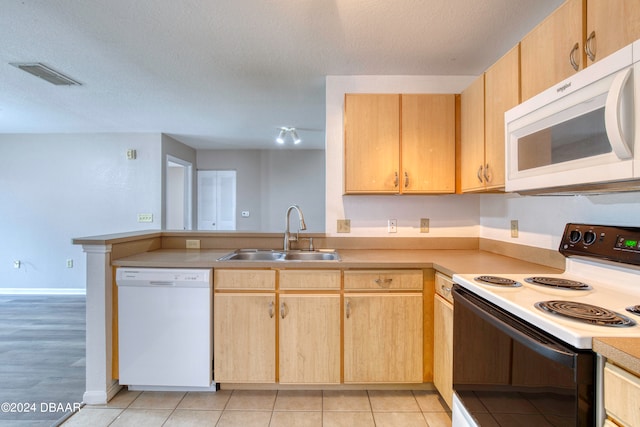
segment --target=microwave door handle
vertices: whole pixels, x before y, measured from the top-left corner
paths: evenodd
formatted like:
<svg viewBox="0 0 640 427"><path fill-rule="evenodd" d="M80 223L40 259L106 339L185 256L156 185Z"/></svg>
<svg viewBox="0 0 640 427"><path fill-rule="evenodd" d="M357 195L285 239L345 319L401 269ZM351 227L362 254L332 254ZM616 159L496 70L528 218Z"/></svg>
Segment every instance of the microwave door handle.
<svg viewBox="0 0 640 427"><path fill-rule="evenodd" d="M633 68L629 68L617 74L611 85L605 104L605 126L610 143L614 152L618 158L622 160L631 158L633 154L629 142L625 138L625 132L623 120L623 92L626 84L632 73ZM633 115L633 111L625 113L629 116ZM627 132L627 137L631 137L631 132ZM631 104L628 108L634 109Z"/></svg>

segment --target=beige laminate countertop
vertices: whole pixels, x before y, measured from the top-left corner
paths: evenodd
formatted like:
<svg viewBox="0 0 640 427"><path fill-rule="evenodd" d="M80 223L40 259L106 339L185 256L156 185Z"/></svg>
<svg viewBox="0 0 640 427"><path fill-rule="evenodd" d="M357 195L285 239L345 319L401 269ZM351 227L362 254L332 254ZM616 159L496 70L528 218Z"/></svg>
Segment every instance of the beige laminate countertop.
<svg viewBox="0 0 640 427"><path fill-rule="evenodd" d="M296 268L341 269L362 268L433 268L447 275L458 273L489 273L493 274L508 273L557 273L561 270L505 256L478 250L339 250L342 261L217 261L218 258L232 251L213 249L198 250L176 249L161 249L114 260L112 265L130 267L189 268Z"/></svg>
<svg viewBox="0 0 640 427"><path fill-rule="evenodd" d="M633 371L636 375L640 376L640 338L603 338L597 337L593 339L592 347L594 351L604 356L612 362L630 371Z"/></svg>

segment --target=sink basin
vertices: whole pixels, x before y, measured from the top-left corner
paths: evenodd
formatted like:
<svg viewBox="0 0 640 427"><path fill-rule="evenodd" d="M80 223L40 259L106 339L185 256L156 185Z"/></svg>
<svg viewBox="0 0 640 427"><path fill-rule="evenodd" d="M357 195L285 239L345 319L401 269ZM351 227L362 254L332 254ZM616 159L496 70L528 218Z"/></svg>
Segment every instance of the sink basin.
<svg viewBox="0 0 640 427"><path fill-rule="evenodd" d="M276 261L284 259L285 253L281 251L268 250L248 249L241 249L230 253L218 259L218 261L238 260L239 261Z"/></svg>
<svg viewBox="0 0 640 427"><path fill-rule="evenodd" d="M218 258L218 261L341 261L338 253L334 251L283 251L255 249L240 249Z"/></svg>
<svg viewBox="0 0 640 427"><path fill-rule="evenodd" d="M290 251L285 253L284 260L291 261L299 260L300 261L309 261L313 260L324 261L340 261L340 258L337 252L309 251Z"/></svg>

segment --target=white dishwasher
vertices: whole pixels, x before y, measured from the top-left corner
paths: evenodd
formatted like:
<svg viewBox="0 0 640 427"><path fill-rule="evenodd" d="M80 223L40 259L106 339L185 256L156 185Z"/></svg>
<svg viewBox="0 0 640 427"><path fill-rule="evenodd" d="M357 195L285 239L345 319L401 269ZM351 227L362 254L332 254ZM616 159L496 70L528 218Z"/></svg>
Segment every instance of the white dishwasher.
<svg viewBox="0 0 640 427"><path fill-rule="evenodd" d="M119 357L119 382L133 390L180 390L215 391L215 384L212 380L213 335L212 328L212 269L117 268L116 281L118 292L118 335Z"/></svg>

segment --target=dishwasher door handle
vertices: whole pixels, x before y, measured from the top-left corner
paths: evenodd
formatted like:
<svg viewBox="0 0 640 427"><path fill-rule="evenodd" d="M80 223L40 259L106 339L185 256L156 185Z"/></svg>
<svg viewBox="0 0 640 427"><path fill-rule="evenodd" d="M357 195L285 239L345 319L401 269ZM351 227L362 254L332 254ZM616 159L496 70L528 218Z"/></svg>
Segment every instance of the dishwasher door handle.
<svg viewBox="0 0 640 427"><path fill-rule="evenodd" d="M152 286L175 286L175 282L171 281L151 281L148 283Z"/></svg>

